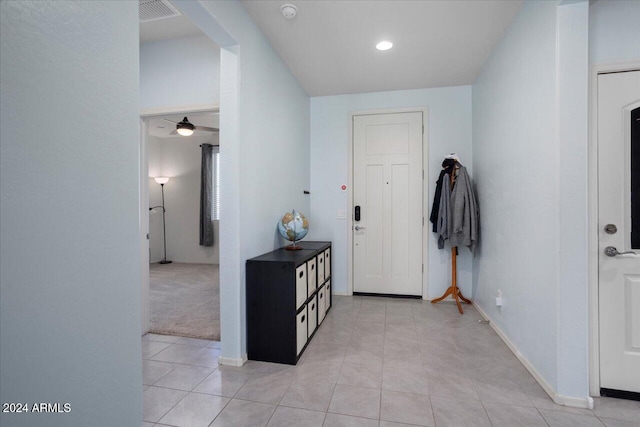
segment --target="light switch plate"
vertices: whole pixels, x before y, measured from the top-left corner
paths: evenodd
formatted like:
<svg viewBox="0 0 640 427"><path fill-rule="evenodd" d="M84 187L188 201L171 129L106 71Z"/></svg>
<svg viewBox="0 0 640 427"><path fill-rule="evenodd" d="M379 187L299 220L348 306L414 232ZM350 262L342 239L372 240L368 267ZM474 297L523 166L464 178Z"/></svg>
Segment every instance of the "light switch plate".
<svg viewBox="0 0 640 427"><path fill-rule="evenodd" d="M342 209L338 209L337 212L337 219L341 219L342 220L347 219L347 215L346 210Z"/></svg>

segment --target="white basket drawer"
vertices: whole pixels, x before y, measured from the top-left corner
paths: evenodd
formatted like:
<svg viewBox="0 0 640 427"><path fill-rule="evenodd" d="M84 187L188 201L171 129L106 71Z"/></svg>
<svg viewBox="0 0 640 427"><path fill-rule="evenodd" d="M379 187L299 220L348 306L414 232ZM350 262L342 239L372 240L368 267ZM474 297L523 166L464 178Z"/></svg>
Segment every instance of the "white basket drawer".
<svg viewBox="0 0 640 427"><path fill-rule="evenodd" d="M318 301L318 324L319 326L322 322L325 316L325 297L326 289L323 285L318 292L318 297L317 295Z"/></svg>
<svg viewBox="0 0 640 427"><path fill-rule="evenodd" d="M316 295L313 299L311 299L307 306L308 318L308 338L312 335L315 330L317 326L317 318L318 308L317 303L318 299Z"/></svg>
<svg viewBox="0 0 640 427"><path fill-rule="evenodd" d="M307 268L306 263L296 268L296 310L300 308L307 298Z"/></svg>
<svg viewBox="0 0 640 427"><path fill-rule="evenodd" d="M308 323L307 308L306 306L296 317L296 329L297 345L297 349L296 354L299 355L304 347L307 341L308 337L308 332L307 327Z"/></svg>
<svg viewBox="0 0 640 427"><path fill-rule="evenodd" d="M308 285L307 296L309 297L315 292L317 285L317 276L316 259L315 257L307 262L307 279Z"/></svg>
<svg viewBox="0 0 640 427"><path fill-rule="evenodd" d="M317 285L318 287L324 283L325 277L325 270L324 261L325 263L324 254L320 253L317 258Z"/></svg>
<svg viewBox="0 0 640 427"><path fill-rule="evenodd" d="M324 277L327 278L331 277L331 248L324 250L324 269L325 273Z"/></svg>

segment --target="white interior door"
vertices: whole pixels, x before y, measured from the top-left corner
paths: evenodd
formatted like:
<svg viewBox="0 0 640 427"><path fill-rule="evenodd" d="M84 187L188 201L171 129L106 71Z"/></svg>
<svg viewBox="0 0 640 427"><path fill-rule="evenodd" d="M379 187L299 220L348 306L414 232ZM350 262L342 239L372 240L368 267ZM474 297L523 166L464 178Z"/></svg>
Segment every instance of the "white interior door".
<svg viewBox="0 0 640 427"><path fill-rule="evenodd" d="M423 122L422 112L354 116L353 121L353 203L354 207L353 236L353 276L354 292L421 296L422 292L422 226L423 164L422 144ZM356 218L358 208L360 219Z"/></svg>
<svg viewBox="0 0 640 427"><path fill-rule="evenodd" d="M640 392L640 120L640 71L604 74L598 75L598 130L599 220L599 314L600 378L601 388L634 392ZM631 250L637 253L619 254Z"/></svg>

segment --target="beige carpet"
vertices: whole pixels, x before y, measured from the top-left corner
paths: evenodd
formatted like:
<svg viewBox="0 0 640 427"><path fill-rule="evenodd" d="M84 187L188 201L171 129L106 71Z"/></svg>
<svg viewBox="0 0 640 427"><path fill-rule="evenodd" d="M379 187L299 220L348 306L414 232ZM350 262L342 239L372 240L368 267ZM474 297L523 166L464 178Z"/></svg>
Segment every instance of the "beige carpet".
<svg viewBox="0 0 640 427"><path fill-rule="evenodd" d="M150 265L150 332L159 334L192 337L220 341L219 265L174 263L162 265L154 263Z"/></svg>

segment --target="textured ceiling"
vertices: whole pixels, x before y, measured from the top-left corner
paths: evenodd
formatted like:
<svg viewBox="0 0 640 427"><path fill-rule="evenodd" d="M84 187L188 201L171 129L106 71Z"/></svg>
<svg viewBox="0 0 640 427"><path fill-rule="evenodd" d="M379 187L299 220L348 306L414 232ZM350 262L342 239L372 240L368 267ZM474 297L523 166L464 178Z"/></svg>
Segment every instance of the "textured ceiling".
<svg viewBox="0 0 640 427"><path fill-rule="evenodd" d="M482 65L522 4L521 0L505 1L464 0L453 1L298 1L246 0L242 3L303 87L312 96L472 84ZM292 3L298 7L298 16L291 20L284 19L279 8L285 3ZM375 44L384 39L394 42L393 49L383 52L375 50Z"/></svg>

